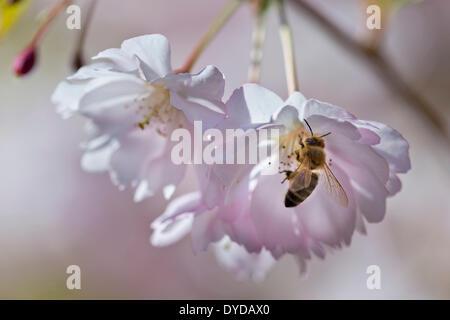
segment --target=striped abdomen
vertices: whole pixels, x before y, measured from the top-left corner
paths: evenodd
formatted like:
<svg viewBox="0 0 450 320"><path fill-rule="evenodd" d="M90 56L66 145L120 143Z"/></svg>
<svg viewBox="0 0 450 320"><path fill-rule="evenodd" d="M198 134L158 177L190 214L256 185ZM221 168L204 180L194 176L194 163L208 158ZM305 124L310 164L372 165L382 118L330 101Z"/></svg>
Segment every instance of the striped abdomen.
<svg viewBox="0 0 450 320"><path fill-rule="evenodd" d="M294 191L289 188L286 194L284 204L285 202L285 207L294 207L298 205L302 202L312 193L316 186L318 182L318 176L314 171L311 175L311 181L308 187L295 191Z"/></svg>

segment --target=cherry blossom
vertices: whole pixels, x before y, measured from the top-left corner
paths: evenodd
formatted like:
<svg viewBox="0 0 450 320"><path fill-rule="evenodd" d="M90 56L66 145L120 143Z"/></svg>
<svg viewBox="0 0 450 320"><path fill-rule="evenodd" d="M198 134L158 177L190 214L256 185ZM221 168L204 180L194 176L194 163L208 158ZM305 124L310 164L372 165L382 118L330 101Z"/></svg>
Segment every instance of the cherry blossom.
<svg viewBox="0 0 450 320"><path fill-rule="evenodd" d="M288 187L287 183L281 184L286 174L262 175L259 166L239 165L215 165L211 167L198 167L200 191L182 196L172 201L165 212L153 224L152 244L167 245L190 233L195 253L204 250L212 243L216 245L227 239L234 245L238 245L245 249L247 255L266 255L268 251L277 260L285 254L292 254L299 263L303 273L306 269L306 261L314 255L323 259L328 251L350 245L355 230L365 234L365 222L373 223L382 221L386 211L386 199L400 191L401 184L397 174L406 172L410 169L409 148L407 141L395 130L378 122L360 120L342 108L313 99L306 99L300 92L295 92L285 102L274 93L258 85L247 84L235 91L226 104L228 117L221 126L249 127L256 124L260 127L276 126L281 128L278 157L280 168L294 170L299 165L295 155L299 140L299 133L308 131L305 120L317 134L332 133L324 137L325 143L326 160L333 173L345 191L348 201L346 206L339 203L329 194L326 179L320 178L317 186L309 197L298 206L289 208L284 205L284 198ZM241 258L241 252L232 256L235 262L227 264L235 266ZM270 269L264 264L264 273Z"/></svg>
<svg viewBox="0 0 450 320"><path fill-rule="evenodd" d="M109 171L113 182L120 187L136 187L134 200L139 201L162 190L167 199L171 195L183 177L186 165L174 165L170 158L170 152L173 144L170 140L170 135L177 127L192 130L192 124L194 120L202 121L205 128L212 127L225 117L224 106L221 101L224 89L224 77L216 67L208 66L196 74L181 73L176 75L172 70L170 62L170 49L168 40L162 35L155 34L141 36L124 41L120 48L108 49L93 57L94 63L83 67L59 85L51 98L57 107L58 112L64 117L69 117L75 114L88 118L87 131L90 140L84 144L84 154L81 162L84 170L98 172Z"/></svg>

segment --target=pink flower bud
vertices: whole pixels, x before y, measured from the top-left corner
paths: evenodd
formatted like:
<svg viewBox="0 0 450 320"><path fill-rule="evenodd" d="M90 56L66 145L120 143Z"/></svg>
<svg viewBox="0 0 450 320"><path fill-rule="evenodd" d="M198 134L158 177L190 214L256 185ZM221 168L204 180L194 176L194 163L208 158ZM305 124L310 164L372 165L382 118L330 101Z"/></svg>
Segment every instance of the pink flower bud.
<svg viewBox="0 0 450 320"><path fill-rule="evenodd" d="M13 62L13 70L16 74L19 77L24 75L30 72L34 66L35 64L37 52L36 51L36 47L34 46L28 46L21 52L17 55Z"/></svg>

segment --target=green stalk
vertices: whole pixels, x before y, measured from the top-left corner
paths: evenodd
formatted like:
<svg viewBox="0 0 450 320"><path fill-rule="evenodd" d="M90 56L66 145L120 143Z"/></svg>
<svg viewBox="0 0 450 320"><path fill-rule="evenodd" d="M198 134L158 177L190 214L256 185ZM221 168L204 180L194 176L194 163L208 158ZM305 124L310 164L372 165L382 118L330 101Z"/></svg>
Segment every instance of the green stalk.
<svg viewBox="0 0 450 320"><path fill-rule="evenodd" d="M296 66L293 40L292 31L287 19L284 3L284 0L277 0L280 23L279 31L282 47L284 57L286 77L289 95L294 92L299 90L298 79L296 70Z"/></svg>
<svg viewBox="0 0 450 320"><path fill-rule="evenodd" d="M265 18L266 4L260 0L255 3L255 24L253 29L252 40L252 46L250 54L250 63L248 73L248 82L259 83L260 81L261 70L261 66L263 55L263 50L265 39Z"/></svg>

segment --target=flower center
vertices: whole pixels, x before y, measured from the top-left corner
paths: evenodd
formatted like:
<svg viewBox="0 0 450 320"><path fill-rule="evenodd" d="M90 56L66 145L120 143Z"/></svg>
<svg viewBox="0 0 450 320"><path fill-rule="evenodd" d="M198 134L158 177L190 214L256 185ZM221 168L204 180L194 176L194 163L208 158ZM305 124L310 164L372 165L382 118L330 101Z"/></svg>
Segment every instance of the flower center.
<svg viewBox="0 0 450 320"><path fill-rule="evenodd" d="M148 127L153 127L161 136L166 136L176 127L183 127L183 122L184 116L183 112L177 109L170 104L170 94L169 90L162 87L151 84L148 84L150 95L142 101L137 110L138 118L143 119L137 123L142 130Z"/></svg>
<svg viewBox="0 0 450 320"><path fill-rule="evenodd" d="M280 170L292 170L296 168L299 164L297 158L297 156L295 152L301 148L300 143L300 139L299 135L303 132L303 133L307 133L304 127L300 125L297 128L289 130L280 135L279 140L279 160Z"/></svg>

